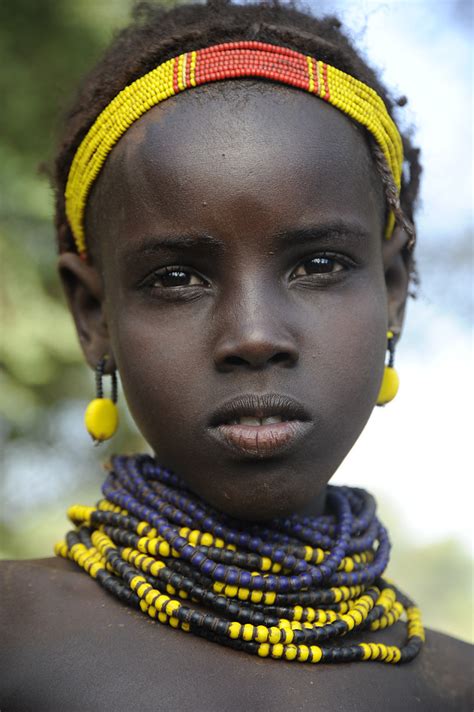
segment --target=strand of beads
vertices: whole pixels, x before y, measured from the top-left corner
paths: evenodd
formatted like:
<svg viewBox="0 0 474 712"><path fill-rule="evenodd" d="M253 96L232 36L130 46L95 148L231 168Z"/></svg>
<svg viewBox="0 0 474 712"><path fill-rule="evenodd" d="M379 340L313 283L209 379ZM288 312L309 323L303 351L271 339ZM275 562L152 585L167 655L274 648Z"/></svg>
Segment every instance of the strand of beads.
<svg viewBox="0 0 474 712"><path fill-rule="evenodd" d="M403 149L400 135L383 101L373 89L346 73L321 61L288 48L257 41L236 41L223 43L179 55L164 62L123 89L101 112L82 141L72 161L65 192L66 212L79 254L85 255L87 250L84 226L84 216L88 195L108 155L117 142L133 123L151 108L183 91L203 84L226 79L253 77L285 84L308 92L331 104L369 130L382 150L397 187L400 187L403 158ZM388 238L393 230L393 215L390 211L385 232Z"/></svg>
<svg viewBox="0 0 474 712"><path fill-rule="evenodd" d="M73 560L109 592L158 621L233 648L266 657L305 662L329 662L375 660L396 663L411 660L418 652L425 637L418 609L392 585L381 578L390 557L388 535L376 517L374 499L361 489L328 486L327 513L320 517L292 517L273 521L271 526L246 525L217 512L189 492L175 474L158 466L149 455L130 457L114 457L103 490L104 498L94 507L75 505L67 513L77 528L55 547L56 554ZM402 617L407 619L407 640L404 646L359 642L354 634L389 627Z"/></svg>

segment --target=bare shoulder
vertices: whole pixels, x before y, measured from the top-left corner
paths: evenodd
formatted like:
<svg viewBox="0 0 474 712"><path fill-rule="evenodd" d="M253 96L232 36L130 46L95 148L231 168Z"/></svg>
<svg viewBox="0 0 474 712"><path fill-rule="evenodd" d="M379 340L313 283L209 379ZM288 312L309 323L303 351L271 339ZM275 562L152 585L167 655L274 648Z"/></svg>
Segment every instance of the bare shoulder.
<svg viewBox="0 0 474 712"><path fill-rule="evenodd" d="M472 709L473 697L473 683L474 647L463 641L433 630L427 629L426 634L426 642L418 661L417 665L426 685L436 691L442 696L448 693L454 703L458 701L465 704L465 709Z"/></svg>
<svg viewBox="0 0 474 712"><path fill-rule="evenodd" d="M63 600L80 592L82 601L84 595L93 594L93 589L87 583L80 570L70 562L56 557L42 559L9 561L0 561L0 588L2 604L0 615L3 623L9 628L18 621L17 612L19 617L30 616L36 612L45 612L52 607L56 598Z"/></svg>
<svg viewBox="0 0 474 712"><path fill-rule="evenodd" d="M49 580L51 583L68 580L71 576L75 577L81 574L80 570L70 562L56 557L49 557L47 558L25 560L4 560L0 561L0 584L2 592L7 595L15 590L15 581L21 580L23 582L31 583L31 587L35 586L36 582ZM20 593L17 588L16 594Z"/></svg>
<svg viewBox="0 0 474 712"><path fill-rule="evenodd" d="M473 661L473 655L474 647L466 642L461 640L434 630L428 629L425 647L426 656L429 660L430 666L441 668L450 666L461 671L467 671L471 668Z"/></svg>
<svg viewBox="0 0 474 712"><path fill-rule="evenodd" d="M4 560L0 561L0 584L2 592L7 595L16 590L15 581L30 582L34 587L37 577L53 582L58 579L67 579L69 575L73 575L82 573L77 567L71 566L69 562L57 557L49 557L47 558L25 560ZM20 593L17 588L16 594Z"/></svg>
<svg viewBox="0 0 474 712"><path fill-rule="evenodd" d="M156 709L156 700L161 699L160 711L200 712L255 710L278 711L283 709L314 710L316 698L318 712L328 711L361 712L382 708L390 712L416 710L420 712L471 712L473 646L440 633L428 630L426 645L414 662L401 666L385 665L376 662L310 666L253 657L171 629L120 603L70 561L52 558L29 561L0 562L1 637L0 654L1 683L0 706L3 712L30 709L48 712L91 709L104 710ZM404 625L380 633L379 642L402 644L405 636Z"/></svg>

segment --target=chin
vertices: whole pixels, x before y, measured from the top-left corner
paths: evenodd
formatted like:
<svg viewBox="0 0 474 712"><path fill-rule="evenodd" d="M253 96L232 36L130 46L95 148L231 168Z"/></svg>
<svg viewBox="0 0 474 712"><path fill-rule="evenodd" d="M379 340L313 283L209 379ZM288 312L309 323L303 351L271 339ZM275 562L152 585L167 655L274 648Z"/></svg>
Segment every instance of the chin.
<svg viewBox="0 0 474 712"><path fill-rule="evenodd" d="M295 491L288 491L288 487L282 488L269 487L266 482L255 484L251 487L239 488L240 492L236 492L234 487L227 489L223 487L205 491L201 488L190 487L198 496L215 509L231 517L245 522L264 523L275 519L300 513L309 514L319 514L322 510L321 501L324 505L326 481L316 491L308 494L308 488L302 488Z"/></svg>

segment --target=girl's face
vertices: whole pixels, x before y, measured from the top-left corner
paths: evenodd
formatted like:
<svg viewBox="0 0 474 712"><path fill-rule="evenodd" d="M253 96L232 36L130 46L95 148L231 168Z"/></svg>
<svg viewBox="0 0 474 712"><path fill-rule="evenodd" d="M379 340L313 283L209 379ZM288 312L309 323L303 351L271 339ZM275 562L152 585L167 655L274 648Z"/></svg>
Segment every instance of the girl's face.
<svg viewBox="0 0 474 712"><path fill-rule="evenodd" d="M85 353L92 366L107 352L115 362L132 415L161 464L176 471L198 495L230 515L257 520L298 511L316 511L326 484L356 440L374 408L383 372L390 304L385 277L388 267L382 237L385 217L383 192L362 133L342 113L305 93L282 86L247 80L196 88L153 108L131 127L111 153L90 198L86 226L95 266L87 265L71 254L62 256L60 264ZM289 424L254 425L240 416L290 420ZM237 398L236 409L221 413L223 406Z"/></svg>

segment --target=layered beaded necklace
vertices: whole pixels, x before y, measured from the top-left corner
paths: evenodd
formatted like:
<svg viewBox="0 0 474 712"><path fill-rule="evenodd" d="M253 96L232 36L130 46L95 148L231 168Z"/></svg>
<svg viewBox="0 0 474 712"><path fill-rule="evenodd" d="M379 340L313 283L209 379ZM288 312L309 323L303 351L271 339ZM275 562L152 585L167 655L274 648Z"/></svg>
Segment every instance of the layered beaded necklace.
<svg viewBox="0 0 474 712"><path fill-rule="evenodd" d="M191 493L174 473L159 466L151 456L113 456L102 491L104 496L95 507L74 505L67 512L76 528L54 547L56 555L71 559L113 595L158 621L224 645L263 657L311 663L379 660L392 663L408 662L417 655L425 638L419 609L383 577L389 558L390 545L387 532L377 518L374 498L362 489L327 486L326 514L316 517L293 516L274 520L266 526L238 522L215 510ZM392 626L399 618L406 621L406 643L401 647L374 642L356 642L362 631L374 632Z"/></svg>

